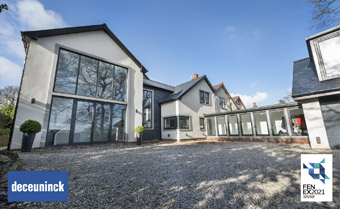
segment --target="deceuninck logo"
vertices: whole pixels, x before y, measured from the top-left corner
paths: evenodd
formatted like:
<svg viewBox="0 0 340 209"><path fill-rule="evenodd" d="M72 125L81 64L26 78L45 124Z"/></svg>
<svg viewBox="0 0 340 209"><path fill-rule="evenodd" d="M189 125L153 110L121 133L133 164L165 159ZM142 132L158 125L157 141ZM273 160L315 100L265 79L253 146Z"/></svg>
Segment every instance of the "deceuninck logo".
<svg viewBox="0 0 340 209"><path fill-rule="evenodd" d="M15 171L13 172L8 172L8 201L68 201L68 171Z"/></svg>
<svg viewBox="0 0 340 209"><path fill-rule="evenodd" d="M301 157L301 201L317 202L321 202L332 201L333 197L332 188L333 185L332 180L332 166L333 162L332 161L332 154L302 154Z"/></svg>

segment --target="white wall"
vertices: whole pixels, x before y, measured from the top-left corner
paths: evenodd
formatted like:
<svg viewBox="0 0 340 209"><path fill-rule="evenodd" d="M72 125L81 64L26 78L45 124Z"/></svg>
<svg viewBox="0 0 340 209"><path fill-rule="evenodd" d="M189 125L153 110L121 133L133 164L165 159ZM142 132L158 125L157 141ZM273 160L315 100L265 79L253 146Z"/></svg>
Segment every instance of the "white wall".
<svg viewBox="0 0 340 209"><path fill-rule="evenodd" d="M216 113L216 102L218 99L205 80L202 80L184 96L181 100L177 100L172 102L166 103L161 105L162 113L162 139L176 139L178 140L183 139L202 138L206 138L206 125L204 130L200 130L199 118L204 116L204 114ZM184 129L164 130L164 118L168 116L190 116L190 129ZM208 105L200 104L199 91L202 90L210 93L210 104ZM172 138L175 134L176 138ZM167 135L170 134L170 137Z"/></svg>
<svg viewBox="0 0 340 209"><path fill-rule="evenodd" d="M57 55L59 46L63 46L69 49L80 53L84 53L90 56L96 57L109 62L127 67L129 72L128 79L127 112L127 131L128 141L136 141L134 129L137 126L142 124L142 101L143 75L138 67L123 51L104 31L95 31L91 32L79 33L41 38L36 41L32 40L29 45L29 49L24 69L24 75L21 88L21 93L19 97L19 101L13 136L12 140L11 149L18 149L21 145L22 135L19 131L20 126L26 119L33 119L39 121L43 127L43 131L37 134L34 142L33 147L40 147L45 146L45 142L48 119L49 107L53 93L52 91L53 87L57 60ZM31 104L31 98L36 98L36 104ZM140 112L136 115L136 109ZM74 96L69 97L80 97Z"/></svg>
<svg viewBox="0 0 340 209"><path fill-rule="evenodd" d="M324 123L320 105L318 99L314 99L312 100L304 101L302 104L304 114L308 132L311 148L323 148L328 149L330 148L326 131ZM321 143L317 144L316 137L320 137Z"/></svg>

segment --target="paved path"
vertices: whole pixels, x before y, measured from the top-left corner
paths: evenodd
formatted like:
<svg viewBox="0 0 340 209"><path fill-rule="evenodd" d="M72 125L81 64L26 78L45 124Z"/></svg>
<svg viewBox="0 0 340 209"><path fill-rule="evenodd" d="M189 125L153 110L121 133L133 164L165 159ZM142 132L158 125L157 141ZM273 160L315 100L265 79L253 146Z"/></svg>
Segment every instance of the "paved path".
<svg viewBox="0 0 340 209"><path fill-rule="evenodd" d="M138 147L134 145L117 145L113 144L96 146L84 148L60 149L53 152L40 153L20 154L24 164L23 170L52 170L69 171L69 201L65 203L22 203L15 205L19 207L80 208L223 208L319 208L340 206L340 151L326 152L310 150L307 145L285 145L268 143L222 142L203 143L199 142L185 142L187 143L148 144ZM333 153L334 203L304 203L300 202L300 153Z"/></svg>

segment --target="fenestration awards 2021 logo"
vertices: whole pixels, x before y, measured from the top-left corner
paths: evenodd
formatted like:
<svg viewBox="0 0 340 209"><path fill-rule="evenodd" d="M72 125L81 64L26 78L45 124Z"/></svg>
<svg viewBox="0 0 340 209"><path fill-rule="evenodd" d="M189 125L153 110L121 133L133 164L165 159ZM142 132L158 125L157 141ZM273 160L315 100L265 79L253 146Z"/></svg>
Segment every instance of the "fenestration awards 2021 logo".
<svg viewBox="0 0 340 209"><path fill-rule="evenodd" d="M333 171L333 167L332 154L302 154L301 157L301 201L312 202L332 202L333 198L333 193L332 189L333 185L333 177L332 175Z"/></svg>

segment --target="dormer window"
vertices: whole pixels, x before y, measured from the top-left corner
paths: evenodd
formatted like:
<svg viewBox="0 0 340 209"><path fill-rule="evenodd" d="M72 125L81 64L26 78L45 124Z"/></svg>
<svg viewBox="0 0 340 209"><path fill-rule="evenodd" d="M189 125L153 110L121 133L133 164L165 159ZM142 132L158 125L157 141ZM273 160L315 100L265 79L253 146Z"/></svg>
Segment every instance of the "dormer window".
<svg viewBox="0 0 340 209"><path fill-rule="evenodd" d="M336 78L340 77L340 55L339 57L340 51L340 30L335 32L331 33L312 40L310 42L311 49L313 54L313 57L318 76L320 81Z"/></svg>

